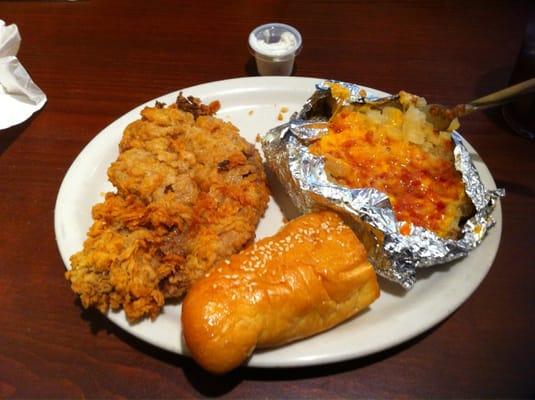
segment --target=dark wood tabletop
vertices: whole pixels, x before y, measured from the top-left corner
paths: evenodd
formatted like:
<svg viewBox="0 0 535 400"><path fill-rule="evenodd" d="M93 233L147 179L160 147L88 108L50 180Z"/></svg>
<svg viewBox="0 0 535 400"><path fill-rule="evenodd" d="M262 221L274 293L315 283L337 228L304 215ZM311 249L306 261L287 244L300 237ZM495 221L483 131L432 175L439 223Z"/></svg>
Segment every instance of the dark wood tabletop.
<svg viewBox="0 0 535 400"><path fill-rule="evenodd" d="M282 369L240 368L224 376L213 376L203 371L191 359L162 350L129 335L96 311L83 309L66 280L54 233L54 204L64 174L83 147L107 125L139 104L172 91L202 83L257 74L247 47L247 36L256 25L277 20L295 26L303 35L304 47L296 62L294 75L338 79L393 92L403 89L426 97L429 101L453 105L505 87L510 81L531 12L527 1L407 1L278 1L178 2L172 1L90 0L86 1L0 1L0 17L8 24L17 23L23 39L18 58L49 98L45 107L24 123L0 132L0 398L171 398L175 397L283 398L492 398L531 397L535 396L535 256L535 143L513 133L504 122L500 110L472 114L462 121L461 133L476 149L489 168L498 186L506 189L508 195L502 200L503 230L498 253L488 275L473 295L442 323L407 342L367 357L327 365Z"/></svg>

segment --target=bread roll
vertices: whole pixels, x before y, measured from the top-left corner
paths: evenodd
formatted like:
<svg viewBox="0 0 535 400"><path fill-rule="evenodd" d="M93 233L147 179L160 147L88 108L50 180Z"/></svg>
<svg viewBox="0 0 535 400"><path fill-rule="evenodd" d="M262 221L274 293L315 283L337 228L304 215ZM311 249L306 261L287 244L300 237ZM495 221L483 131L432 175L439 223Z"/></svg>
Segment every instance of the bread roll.
<svg viewBox="0 0 535 400"><path fill-rule="evenodd" d="M185 298L182 308L182 322L184 338L193 357L203 368L214 373L224 373L238 366L246 360L255 349L279 345L315 334L330 328L349 318L373 302L380 294L375 272L367 260L366 251L351 229L345 225L337 214L326 211L304 215L286 224L275 236L261 240L252 246L220 263L205 277L194 284Z"/></svg>

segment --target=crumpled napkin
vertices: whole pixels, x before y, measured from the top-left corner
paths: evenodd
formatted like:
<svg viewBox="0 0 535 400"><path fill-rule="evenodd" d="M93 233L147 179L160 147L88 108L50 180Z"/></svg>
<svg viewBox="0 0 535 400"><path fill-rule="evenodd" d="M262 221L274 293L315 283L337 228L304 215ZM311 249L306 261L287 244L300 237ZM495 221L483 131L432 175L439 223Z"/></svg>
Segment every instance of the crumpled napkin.
<svg viewBox="0 0 535 400"><path fill-rule="evenodd" d="M21 38L17 26L13 24L6 26L4 21L0 19L0 130L21 123L30 117L33 113L42 108L46 102L47 98L43 91L35 84L16 56L20 46Z"/></svg>

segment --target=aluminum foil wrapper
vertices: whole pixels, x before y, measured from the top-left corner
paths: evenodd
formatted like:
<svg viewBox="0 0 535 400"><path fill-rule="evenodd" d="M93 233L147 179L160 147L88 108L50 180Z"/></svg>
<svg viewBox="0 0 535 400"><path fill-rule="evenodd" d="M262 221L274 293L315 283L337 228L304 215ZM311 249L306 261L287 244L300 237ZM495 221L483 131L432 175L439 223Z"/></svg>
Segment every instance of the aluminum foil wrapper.
<svg viewBox="0 0 535 400"><path fill-rule="evenodd" d="M495 222L491 214L498 198L504 195L503 189L489 190L485 187L459 134L453 132L455 167L461 172L467 194L473 202L476 212L463 226L461 236L458 240L444 239L421 227L414 226L409 235L400 234L401 221L397 221L387 195L377 189L351 189L331 181L325 171L323 158L310 153L307 146L328 131L327 122L336 107L335 100L331 94L329 84L334 81L327 81L317 86L315 93L304 105L300 112L293 115L288 123L279 126L264 134L261 139L262 147L268 166L276 175L285 188L293 202L302 213L328 208L338 211L345 217L346 221L355 231L367 249L369 257L379 275L398 283L406 289L410 289L416 281L416 269L444 263L463 257L480 244ZM358 85L341 82L336 82L349 90L350 96L341 104L360 103L378 99L366 96Z"/></svg>

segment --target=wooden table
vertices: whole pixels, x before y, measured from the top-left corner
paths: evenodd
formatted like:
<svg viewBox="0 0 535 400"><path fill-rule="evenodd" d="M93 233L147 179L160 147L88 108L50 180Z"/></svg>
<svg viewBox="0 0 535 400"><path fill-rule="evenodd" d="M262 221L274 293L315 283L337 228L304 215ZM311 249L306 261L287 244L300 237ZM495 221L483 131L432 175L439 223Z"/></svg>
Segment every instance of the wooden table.
<svg viewBox="0 0 535 400"><path fill-rule="evenodd" d="M497 112L476 114L465 118L461 131L484 159L499 186L508 190L503 206L503 232L499 251L488 276L474 294L442 324L402 345L367 357L331 365L292 369L263 369L241 368L222 378L204 373L189 359L163 351L130 336L95 311L83 311L63 275L64 267L56 246L53 224L55 198L63 177L76 155L101 129L138 104L168 92L205 82L255 74L246 44L247 35L256 25L275 20L295 25L304 37L304 48L297 61L295 75L332 78L360 83L392 92L404 88L436 102L448 104L469 100L507 85L528 20L529 3L522 1L428 2L348 2L234 1L230 2L118 1L95 0L72 2L50 1L0 1L0 18L18 25L23 38L19 58L49 99L43 110L21 125L0 132L0 397L145 398L218 396L245 398L382 398L528 397L535 395L534 307L535 143L510 133Z"/></svg>

